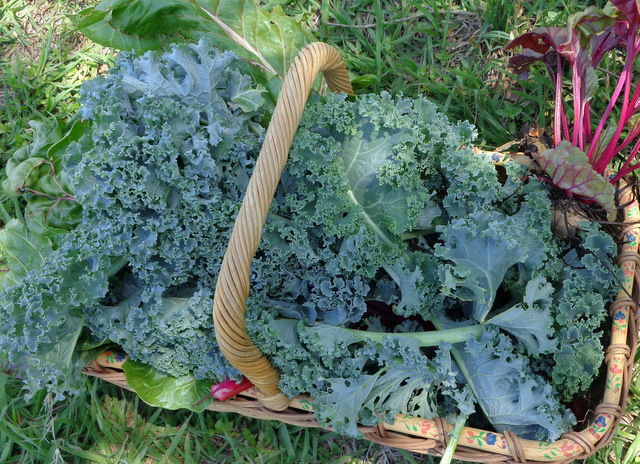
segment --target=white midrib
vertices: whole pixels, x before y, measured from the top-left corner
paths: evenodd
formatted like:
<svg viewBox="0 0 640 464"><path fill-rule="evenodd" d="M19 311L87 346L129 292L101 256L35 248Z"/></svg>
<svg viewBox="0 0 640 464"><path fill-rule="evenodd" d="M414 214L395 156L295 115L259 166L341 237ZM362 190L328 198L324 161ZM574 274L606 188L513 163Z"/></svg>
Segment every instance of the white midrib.
<svg viewBox="0 0 640 464"><path fill-rule="evenodd" d="M348 192L350 198L355 204L359 206L361 210L366 222L372 227L375 232L381 239L384 243L392 247L394 244L387 236L384 232L371 218L357 200L351 189L349 189Z"/></svg>
<svg viewBox="0 0 640 464"><path fill-rule="evenodd" d="M259 50L251 45L244 37L239 34L217 16L201 6L200 7L216 24L220 26L231 39L236 43L256 56L263 67L269 72L275 75L278 75L277 71L269 64Z"/></svg>

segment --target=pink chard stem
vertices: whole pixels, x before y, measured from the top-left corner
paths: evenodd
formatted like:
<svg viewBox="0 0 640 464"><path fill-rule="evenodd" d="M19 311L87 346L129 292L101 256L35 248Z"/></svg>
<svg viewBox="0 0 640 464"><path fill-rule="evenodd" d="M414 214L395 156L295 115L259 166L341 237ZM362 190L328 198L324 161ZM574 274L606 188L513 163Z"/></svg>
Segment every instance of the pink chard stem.
<svg viewBox="0 0 640 464"><path fill-rule="evenodd" d="M622 132L633 112L629 113L629 107L631 91L632 76L632 67L634 58L637 54L635 43L636 43L635 37L637 32L637 25L635 24L628 29L627 38L627 59L618 84L616 90L620 89L612 100L612 104L616 102L623 87L624 93L620 118L615 133L605 149L599 157L594 169L603 176L612 159L618 154L617 146ZM612 106L610 102L602 122L609 117Z"/></svg>

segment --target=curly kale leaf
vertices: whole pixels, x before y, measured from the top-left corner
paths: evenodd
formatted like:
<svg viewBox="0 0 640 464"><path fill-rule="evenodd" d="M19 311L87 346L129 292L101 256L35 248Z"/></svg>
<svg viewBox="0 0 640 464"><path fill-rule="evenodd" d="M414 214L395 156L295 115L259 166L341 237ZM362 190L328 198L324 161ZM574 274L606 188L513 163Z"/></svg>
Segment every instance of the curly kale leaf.
<svg viewBox="0 0 640 464"><path fill-rule="evenodd" d="M92 230L103 240L101 253L125 259L137 289L135 296L110 294L110 300L98 305L96 301L87 302L83 313L96 336L121 343L132 358L173 375L184 376L189 371L199 378L221 378L232 372L215 345L210 311L211 297L201 289L212 289L235 217L248 182L260 144L262 131L253 118L260 118L260 88L252 87L249 79L238 71L238 58L212 49L206 41L175 46L165 53L121 54L108 76L85 83L81 90L82 112L91 130L68 148L63 160L66 178L83 210L83 227Z"/></svg>
<svg viewBox="0 0 640 464"><path fill-rule="evenodd" d="M552 286L542 275L538 275L527 283L523 302L515 305L503 312L490 318L486 323L498 327L514 336L519 344L523 346L526 352L535 356L554 351L556 347L556 340L548 338L553 334L553 319L550 308L554 291Z"/></svg>
<svg viewBox="0 0 640 464"><path fill-rule="evenodd" d="M471 302L470 316L482 323L494 304L497 292L509 269L518 263L524 262L529 250L522 247L517 234L506 223L522 228L518 220L508 221L508 217L498 212L478 212L470 215L466 218L453 220L448 226L439 228L444 244L436 246L435 255L452 263L444 266L445 275L443 291L461 300ZM510 230L507 235L504 230Z"/></svg>
<svg viewBox="0 0 640 464"><path fill-rule="evenodd" d="M19 283L4 290L0 295L0 319L4 322L0 327L0 349L7 354L8 360L25 380L25 386L30 395L45 387L60 400L66 392L77 391L81 383L80 374L82 354L75 351L85 320L81 310L87 305L94 304L104 297L108 289L108 279L123 266L124 262L105 255L99 241L84 229L76 229L68 234L58 249L49 254L39 266L29 271Z"/></svg>
<svg viewBox="0 0 640 464"><path fill-rule="evenodd" d="M146 265L165 267L168 276L184 270L187 276L194 261L192 254L199 243L227 228L246 186L259 140L259 133L254 132L252 119L259 104L258 94L249 114L232 107L235 102L224 97L232 82L248 82L234 69L231 55L214 52L205 42L193 45L177 47L161 56L149 54L140 57L123 53L107 78L87 82L81 91L82 113L91 123L92 132L72 147L65 159L68 176L77 198L84 208L87 220L113 230L114 254L122 253L128 247L133 265L143 273L154 273L153 269L144 270ZM224 240L210 240L215 245ZM163 278L155 271L159 282Z"/></svg>
<svg viewBox="0 0 640 464"><path fill-rule="evenodd" d="M567 431L575 424L575 417L559 402L557 394L549 383L533 373L527 358L517 353L512 342L508 337L494 329L489 329L478 339L471 338L465 345L464 351L458 351L456 359L469 383L479 404L492 425L500 432L509 430L524 438L554 440Z"/></svg>
<svg viewBox="0 0 640 464"><path fill-rule="evenodd" d="M356 205L358 211L383 242L391 244L406 233L418 229L429 229L441 210L430 200L441 185L437 170L442 155L457 151L473 137L472 130L463 124L453 125L427 100L394 99L388 94L384 93L380 95L366 95L353 102L346 100L344 96L330 96L325 105L310 109L298 132L297 140L303 140L313 134L318 134L317 140L322 146L316 148L315 153L333 153L342 161L344 178L348 181L344 199ZM298 155L295 147L292 154L292 163ZM311 128L306 121L312 121Z"/></svg>
<svg viewBox="0 0 640 464"><path fill-rule="evenodd" d="M363 96L352 102L341 95L330 95L327 100L307 107L292 147L290 158L282 177L282 187L276 195L279 207L273 212L289 221L275 221L264 230L268 241L281 232L297 239L279 242L278 258L271 259L270 268L277 266L281 256L287 256L295 275L300 275L297 256L316 260L318 266L313 268L321 287L331 290L321 298L341 293L359 303L358 307L345 308L338 300L330 299L333 314L327 314L327 304L318 302L302 285L280 285L286 292L269 304L279 307L287 317L293 317L295 312L312 323L318 316L335 324L357 321L363 315L365 293L355 294L351 288L345 291L331 282L331 275L341 275L345 282L364 282L357 291L377 293L371 279L379 280L379 271L382 267L399 287L410 282L418 283L416 289L399 290L387 295L385 301L393 301L399 313L407 315L430 312L423 302L432 301L435 307L439 302L436 264L425 257L407 257L405 240L431 232L441 212L434 196L443 183L437 170L441 157L456 151L474 135L466 124L453 125L427 100L392 99L388 94ZM270 281L269 272L261 272L256 264L258 274ZM339 257L322 256L328 248ZM304 240L305 246L298 246L297 236ZM307 231L309 236L288 230ZM273 250L265 250L266 255L272 256Z"/></svg>
<svg viewBox="0 0 640 464"><path fill-rule="evenodd" d="M520 266L529 278L537 274L546 262L550 261L557 248L553 243L550 230L545 232L544 224L550 224L549 200L540 190L534 190L525 196L526 201L521 204L516 212L510 215L495 209L491 210L486 209L471 213L464 218L454 219L447 225L438 227L442 243L435 246L435 255L445 260L443 292L469 302L468 314L482 323L493 308L499 288L503 285L509 271L515 266ZM543 225L540 232L532 231L531 223Z"/></svg>
<svg viewBox="0 0 640 464"><path fill-rule="evenodd" d="M358 375L358 370L362 368L364 361L354 362L349 354L345 359L345 353L336 345L334 350L329 347L329 355L323 355L322 351L318 351L298 333L303 322L297 320L289 319L275 319L264 311L260 313L247 313L247 328L252 340L271 361L276 369L280 372L280 380L279 387L283 393L293 397L303 392L313 394L315 390L315 385L327 377Z"/></svg>
<svg viewBox="0 0 640 464"><path fill-rule="evenodd" d="M603 324L607 314L607 306L615 295L622 276L621 269L610 265L617 249L612 238L592 224L583 223L581 257L573 250L563 258L568 265L562 287L557 295L557 301L554 307L556 333L559 343L559 349L553 354L552 383L559 391L563 400L570 401L577 396L586 392L597 375L604 358L604 350L602 344Z"/></svg>
<svg viewBox="0 0 640 464"><path fill-rule="evenodd" d="M453 396L458 392L457 373L446 345L437 350L432 359L421 354L416 344L411 341L400 340L390 335L382 344L365 346L361 352L369 358L378 360L379 368L370 374L366 373L350 377L338 377L323 379L323 389L315 394L314 410L319 421L335 428L336 432L355 437L360 435L357 429L358 424L367 425L376 425L383 421L393 422L397 414L404 413L426 418L436 417L439 413L438 404L441 400L438 395Z"/></svg>

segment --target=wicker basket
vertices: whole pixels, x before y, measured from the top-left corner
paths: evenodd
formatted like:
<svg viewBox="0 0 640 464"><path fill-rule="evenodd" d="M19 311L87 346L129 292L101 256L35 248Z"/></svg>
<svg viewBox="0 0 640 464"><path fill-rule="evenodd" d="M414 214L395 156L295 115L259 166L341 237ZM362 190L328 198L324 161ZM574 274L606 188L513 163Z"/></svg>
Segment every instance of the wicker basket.
<svg viewBox="0 0 640 464"><path fill-rule="evenodd" d="M208 410L238 413L253 418L276 420L303 427L321 427L313 413L313 399L304 395L291 399L281 393L278 387L279 373L249 339L244 319L245 305L249 292L250 265L259 244L262 229L310 90L318 74L322 71L329 88L334 91L353 93L346 70L337 51L326 44L314 43L303 49L295 60L286 78L261 151L239 212L222 265L215 293L213 314L217 341L226 359L256 386L227 402L213 400ZM605 352L606 376L600 403L593 412L588 426L579 431L569 432L553 443L520 439L511 432L500 433L472 428L464 428L454 458L467 461L492 463L505 462L568 462L587 457L608 443L615 432L626 405L637 340L638 311L634 302L640 288L640 257L638 253L638 205L629 189L624 189L617 203L625 206L625 223L632 224L623 231L623 248L618 259L625 276L622 288L610 309L612 322L610 343ZM446 447L451 426L443 419L428 420L399 414L393 423L383 423L375 427L361 427L360 431L372 442L425 454L441 455ZM129 389L123 373L114 362L101 357L85 368L85 373Z"/></svg>

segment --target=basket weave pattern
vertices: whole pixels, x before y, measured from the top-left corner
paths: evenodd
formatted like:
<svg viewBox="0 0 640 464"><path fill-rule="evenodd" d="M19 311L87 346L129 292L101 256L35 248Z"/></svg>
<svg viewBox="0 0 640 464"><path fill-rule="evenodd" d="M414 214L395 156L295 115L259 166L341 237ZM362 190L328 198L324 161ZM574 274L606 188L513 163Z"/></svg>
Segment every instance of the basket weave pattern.
<svg viewBox="0 0 640 464"><path fill-rule="evenodd" d="M251 262L259 244L263 226L308 96L317 75L322 72L330 89L339 92L353 93L346 69L337 51L326 44L312 43L300 52L286 78L261 151L239 212L222 265L215 292L213 314L217 341L226 359L256 386L236 398L223 402L213 400L208 410L237 413L254 418L275 420L303 427L321 427L313 413L313 400L305 395L291 399L281 393L278 387L279 373L249 339L244 318L246 300L250 292L249 279ZM595 408L588 426L580 431L569 432L553 443L524 440L509 432L501 433L464 427L454 458L468 461L494 463L545 462L568 462L587 457L608 443L615 432L626 406L638 335L638 310L635 301L640 293L640 257L638 253L638 241L640 212L630 189L622 189L618 203L625 206L625 223L632 225L624 229L621 240L624 244L617 261L624 272L625 278L617 298L610 308L612 322L610 343L605 352L606 377L601 403ZM393 424L383 423L375 427L361 427L360 431L371 441L384 445L432 455L441 455L446 447L451 426L442 418L430 420L399 414ZM98 359L83 371L130 390L123 373Z"/></svg>

